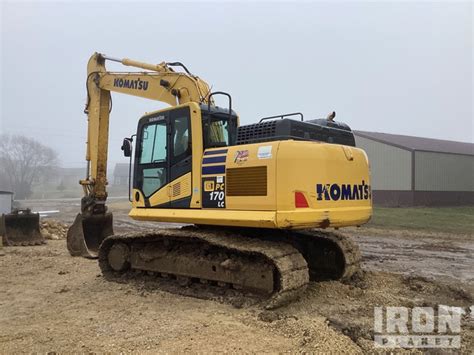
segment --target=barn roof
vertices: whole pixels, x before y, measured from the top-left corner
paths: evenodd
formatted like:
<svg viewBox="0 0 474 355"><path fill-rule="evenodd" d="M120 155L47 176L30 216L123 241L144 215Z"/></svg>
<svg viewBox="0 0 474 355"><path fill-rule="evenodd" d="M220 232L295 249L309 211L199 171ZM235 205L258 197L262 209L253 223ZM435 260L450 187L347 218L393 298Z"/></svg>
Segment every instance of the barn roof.
<svg viewBox="0 0 474 355"><path fill-rule="evenodd" d="M446 153L468 155L474 155L474 144L470 143L453 141L428 138L384 133L360 131L354 131L354 135L387 144L411 151L425 151Z"/></svg>

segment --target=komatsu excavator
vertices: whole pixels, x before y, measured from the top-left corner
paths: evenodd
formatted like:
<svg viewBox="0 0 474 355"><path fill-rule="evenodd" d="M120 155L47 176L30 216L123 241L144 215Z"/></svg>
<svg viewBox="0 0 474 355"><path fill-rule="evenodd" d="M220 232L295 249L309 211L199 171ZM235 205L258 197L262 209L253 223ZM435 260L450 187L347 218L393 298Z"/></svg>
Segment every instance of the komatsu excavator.
<svg viewBox="0 0 474 355"><path fill-rule="evenodd" d="M354 135L347 125L333 121L334 113L326 119L304 121L301 113L267 117L254 124L239 127L239 117L232 109L231 95L223 92L211 92L209 85L178 62L153 65L127 59L117 59L96 52L88 62L86 83L87 91L88 138L86 155L87 175L81 182L85 194L81 201L81 211L68 231L67 244L70 255L97 258L103 275L126 273L130 270L145 271L158 277L174 278L180 285L196 282L231 288L267 297L270 304L279 305L290 301L302 293L310 280L350 278L359 269L360 255L356 246L346 237L323 229L362 225L370 219L372 211L369 165L365 152L355 147ZM174 229L157 229L143 233L113 234L112 217L106 206L108 132L111 107L111 91L164 102L172 107L147 114L139 119L136 134L123 140L122 149L126 157L134 158L130 218L142 221L173 222L193 225ZM106 70L105 61L112 61L143 70L135 72L111 72ZM213 103L216 95L225 95L229 104L227 108L219 108Z"/></svg>

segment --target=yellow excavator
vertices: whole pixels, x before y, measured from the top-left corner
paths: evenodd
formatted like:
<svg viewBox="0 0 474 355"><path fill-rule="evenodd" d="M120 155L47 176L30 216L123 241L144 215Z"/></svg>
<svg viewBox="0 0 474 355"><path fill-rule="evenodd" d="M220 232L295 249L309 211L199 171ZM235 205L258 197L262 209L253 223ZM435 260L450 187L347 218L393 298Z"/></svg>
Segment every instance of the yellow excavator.
<svg viewBox="0 0 474 355"><path fill-rule="evenodd" d="M355 147L354 135L347 125L334 121L334 113L326 119L304 120L301 112L261 118L258 123L239 127L239 117L232 109L232 97L224 92L211 92L210 86L179 62L148 64L128 59L119 59L96 53L88 61L86 85L87 91L88 138L86 155L87 175L80 183L84 190L81 209L67 235L67 246L71 255L97 258L103 275L121 274L133 270L173 279L182 286L196 282L235 289L268 297L269 305L278 306L299 296L310 280L333 279L348 279L359 270L360 254L356 245L343 235L324 229L363 225L370 219L372 212L369 163L364 151ZM189 226L114 235L112 214L107 211L106 202L108 133L111 108L111 91L164 102L172 107L147 114L139 119L136 134L123 140L122 150L133 168L133 187L129 194L132 207L129 215L133 220L182 223ZM142 70L134 72L110 72L104 67L107 60ZM217 107L213 99L222 94L228 101L228 107Z"/></svg>

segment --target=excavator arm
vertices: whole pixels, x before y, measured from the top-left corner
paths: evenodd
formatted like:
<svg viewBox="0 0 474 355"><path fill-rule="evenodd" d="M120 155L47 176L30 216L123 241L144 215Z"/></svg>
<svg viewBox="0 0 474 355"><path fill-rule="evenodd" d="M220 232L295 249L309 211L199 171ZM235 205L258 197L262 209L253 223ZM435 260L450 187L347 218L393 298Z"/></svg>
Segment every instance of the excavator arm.
<svg viewBox="0 0 474 355"><path fill-rule="evenodd" d="M87 103L84 111L88 117L88 128L86 154L87 168L86 178L79 182L83 186L84 196L81 201L81 213L77 216L75 221L68 231L68 248L71 254L77 256L95 257L99 246L102 240L109 235L113 234L112 223L112 215L108 212L105 204L107 197L107 165L109 120L111 108L111 91L167 103L172 106L189 102L209 103L210 88L208 84L197 76L192 75L184 65L178 62L170 63L150 64L128 59L118 59L98 53L94 53L88 61L86 86L87 90ZM123 64L122 65L145 70L140 72L108 72L104 63L108 60ZM185 72L178 72L172 69L177 66L182 67Z"/></svg>

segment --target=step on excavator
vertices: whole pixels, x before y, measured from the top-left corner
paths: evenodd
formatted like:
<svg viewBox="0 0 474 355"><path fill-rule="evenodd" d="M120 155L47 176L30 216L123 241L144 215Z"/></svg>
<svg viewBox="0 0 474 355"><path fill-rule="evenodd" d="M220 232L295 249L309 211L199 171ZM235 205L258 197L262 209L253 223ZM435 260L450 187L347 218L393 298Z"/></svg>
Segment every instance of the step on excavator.
<svg viewBox="0 0 474 355"><path fill-rule="evenodd" d="M346 124L334 121L334 112L326 119L304 120L301 113L264 117L254 124L239 126L239 116L232 108L232 97L226 92L212 92L209 85L178 62L149 64L127 59L119 59L96 53L88 61L86 85L87 93L88 136L86 153L87 169L86 179L79 181L84 190L80 211L67 234L67 246L71 255L97 259L103 275L119 275L133 270L175 280L179 285L188 285L194 282L230 288L264 297L269 307L275 307L292 301L304 291L310 280L349 279L360 269L360 254L357 247L349 238L327 229L362 225L370 219L372 211L369 164L365 151L356 148L353 133ZM131 205L130 217L135 220L187 224L179 228L158 228L144 232L114 234L112 214L106 209L107 162L109 116L111 109L111 91L167 103L169 108L145 114L139 120L136 134L123 140L122 151L130 160L130 175L133 179L129 194ZM104 66L108 60L139 69L135 72L110 72ZM217 107L214 99L219 95L224 96L229 107Z"/></svg>

